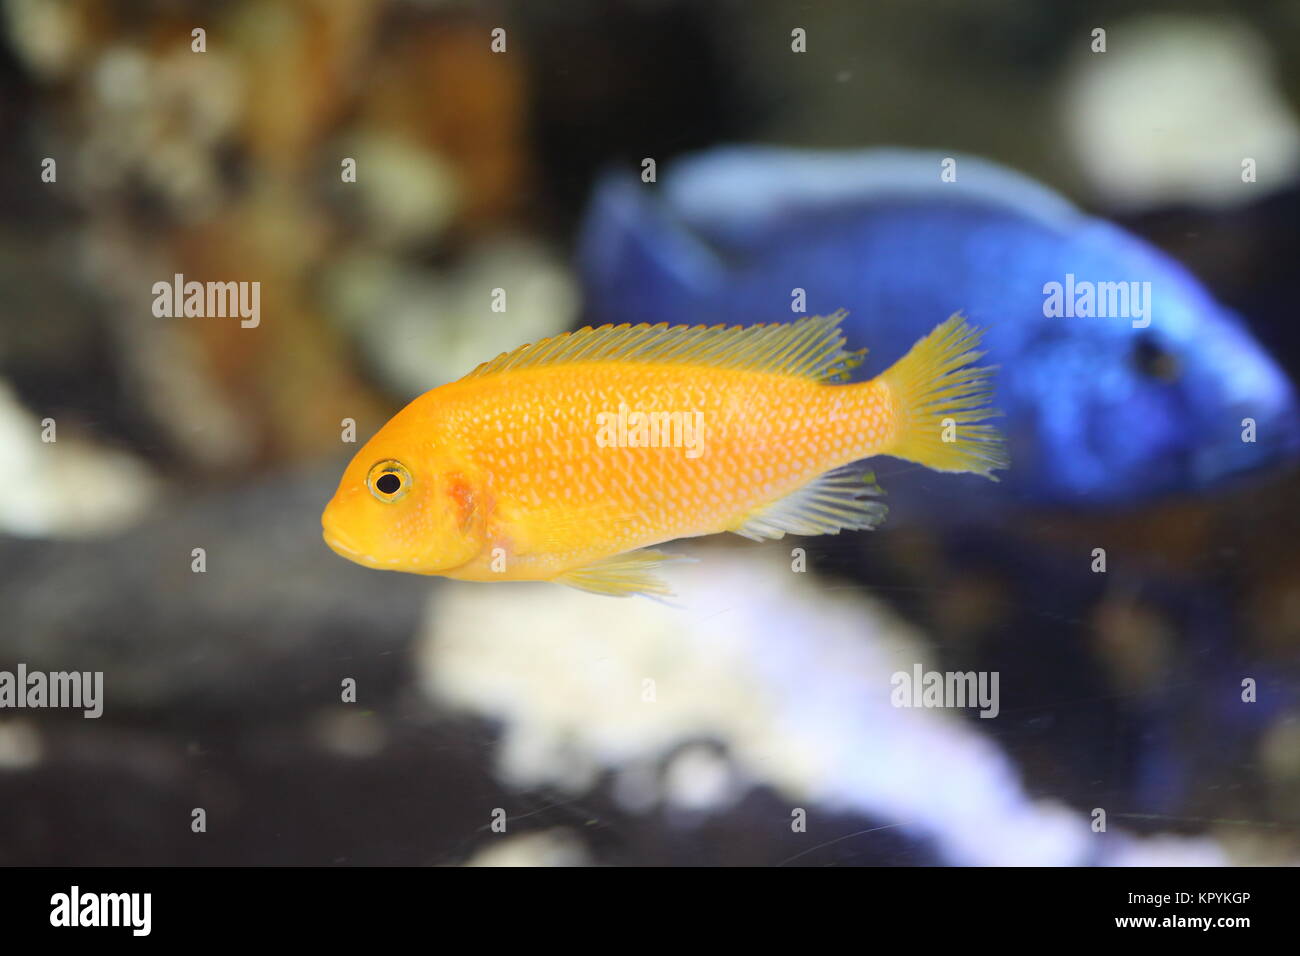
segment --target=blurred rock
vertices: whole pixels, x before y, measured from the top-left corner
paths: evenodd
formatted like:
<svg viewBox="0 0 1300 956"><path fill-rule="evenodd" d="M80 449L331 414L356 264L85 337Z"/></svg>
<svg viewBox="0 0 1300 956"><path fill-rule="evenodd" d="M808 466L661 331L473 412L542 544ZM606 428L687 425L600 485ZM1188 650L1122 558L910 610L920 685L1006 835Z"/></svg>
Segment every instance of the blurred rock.
<svg viewBox="0 0 1300 956"><path fill-rule="evenodd" d="M577 292L567 268L545 245L522 237L505 237L474 247L450 270L438 272L402 265L377 255L357 254L342 261L327 279L327 300L335 305L338 324L352 336L378 378L391 393L408 400L440 384L457 379L500 353L567 330L577 312ZM505 312L493 312L494 288L505 292Z"/></svg>
<svg viewBox="0 0 1300 956"><path fill-rule="evenodd" d="M157 710L231 712L252 708L264 716L339 703L342 679L356 679L359 704L374 703L373 688L392 685L431 590L427 578L369 571L337 558L320 540L319 515L341 472L342 463L317 470L274 474L257 484L189 499L153 500L150 519L124 534L87 542L28 542L0 537L0 606L6 609L0 629L0 662L25 662L30 669L104 671L105 715ZM206 573L191 571L194 548L206 549Z"/></svg>
<svg viewBox="0 0 1300 956"><path fill-rule="evenodd" d="M504 835L484 843L481 849L463 865L473 867L568 867L588 865L589 861L585 848L572 832L561 829L514 835Z"/></svg>
<svg viewBox="0 0 1300 956"><path fill-rule="evenodd" d="M390 252L436 242L456 216L463 193L455 167L438 154L419 148L406 137L362 132L337 145L337 155L356 160L357 178L351 189L338 194L338 212L347 219L358 221L364 233L366 244Z"/></svg>
<svg viewBox="0 0 1300 956"><path fill-rule="evenodd" d="M39 418L20 406L10 390L0 382L0 467L0 532L29 537L75 537L99 535L125 527L140 518L157 499L161 485L141 462L122 452L98 445L77 434L74 421ZM45 420L52 421L54 441L42 441Z"/></svg>
<svg viewBox="0 0 1300 956"><path fill-rule="evenodd" d="M511 602L500 601L489 589L447 589L432 606L422 633L418 660L423 688L437 704L503 722L497 774L510 787L548 786L577 796L602 774L672 759L660 798L697 811L731 805L737 794L762 785L817 820L823 812L852 811L900 829L917 841L932 841L947 862L968 865L1124 863L1223 863L1223 851L1206 838L1145 841L1120 830L1101 843L1090 833L1086 812L1025 791L1010 760L981 725L1000 721L964 720L950 710L905 708L893 705L893 674L925 665L933 653L915 632L866 595L822 589L814 576L790 573L785 557L776 548L714 549L704 544L693 551L701 560L672 578L679 595L670 606L646 600L608 599L547 585L518 586ZM1012 711L1022 707L1024 688L1003 685L999 706ZM716 741L726 759L677 748L700 740ZM647 807L644 775L634 790L634 806Z"/></svg>
<svg viewBox="0 0 1300 956"><path fill-rule="evenodd" d="M1300 169L1300 127L1276 84L1268 44L1246 24L1227 16L1163 15L1134 16L1108 24L1106 52L1093 54L1085 43L1078 44L1063 85L1062 122L1081 165L1098 195L1108 206L1131 207L1183 202L1213 206L1242 205L1289 183ZM1257 182L1242 182L1242 161L1249 157L1257 163Z"/></svg>

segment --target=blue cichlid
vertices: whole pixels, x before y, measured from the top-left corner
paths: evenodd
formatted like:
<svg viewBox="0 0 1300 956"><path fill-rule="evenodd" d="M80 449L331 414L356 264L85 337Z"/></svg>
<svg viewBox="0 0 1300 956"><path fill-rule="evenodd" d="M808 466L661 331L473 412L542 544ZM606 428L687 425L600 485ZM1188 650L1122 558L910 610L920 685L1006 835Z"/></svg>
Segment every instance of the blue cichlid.
<svg viewBox="0 0 1300 956"><path fill-rule="evenodd" d="M1235 314L1218 305L1193 276L1171 258L1112 224L1086 215L1046 187L985 160L958 158L955 182L942 182L940 154L895 150L838 153L735 146L679 161L655 184L613 175L597 185L577 247L589 322L747 323L779 320L799 304L810 314L848 308L848 339L872 343L872 351L854 377L869 379L928 330L935 316L963 312L985 329L988 360L1000 366L995 404L1007 414L1004 428L1015 467L1000 486L977 488L958 476L937 480L967 484L960 490L998 502L1113 506L1220 486L1232 477L1261 471L1300 456L1296 395L1288 379Z"/></svg>

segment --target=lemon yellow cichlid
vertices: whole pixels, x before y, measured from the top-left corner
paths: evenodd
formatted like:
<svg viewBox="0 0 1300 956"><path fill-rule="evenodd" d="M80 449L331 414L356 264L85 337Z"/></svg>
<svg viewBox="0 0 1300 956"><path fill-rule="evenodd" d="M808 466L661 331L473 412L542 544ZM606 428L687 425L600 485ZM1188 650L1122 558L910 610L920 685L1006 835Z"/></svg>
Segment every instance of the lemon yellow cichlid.
<svg viewBox="0 0 1300 956"><path fill-rule="evenodd" d="M840 384L866 351L845 351L840 312L786 323L737 327L626 325L584 328L503 353L459 380L424 393L392 418L353 458L322 518L325 541L340 555L369 567L480 581L547 580L609 595L671 593L654 571L671 556L651 547L667 540L729 531L757 540L876 527L887 511L864 459L885 454L940 470L991 475L1009 465L1002 440L988 420L992 368L976 366L980 333L956 314L938 326L882 375L865 383Z"/></svg>

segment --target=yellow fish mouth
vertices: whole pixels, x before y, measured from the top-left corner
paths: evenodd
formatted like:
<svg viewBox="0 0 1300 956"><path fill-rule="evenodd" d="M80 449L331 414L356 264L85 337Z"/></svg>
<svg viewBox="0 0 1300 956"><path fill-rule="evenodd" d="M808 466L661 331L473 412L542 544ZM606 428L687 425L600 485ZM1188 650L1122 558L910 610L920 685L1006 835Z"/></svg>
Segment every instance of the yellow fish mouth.
<svg viewBox="0 0 1300 956"><path fill-rule="evenodd" d="M378 568L387 566L380 562L373 556L353 547L337 534L332 532L329 528L322 528L322 538L329 548L337 554L353 562L364 566Z"/></svg>
<svg viewBox="0 0 1300 956"><path fill-rule="evenodd" d="M378 570L393 570L419 574L431 573L422 569L418 563L405 558L381 559L352 547L327 529L323 529L322 536L327 546L337 554L359 565Z"/></svg>
<svg viewBox="0 0 1300 956"><path fill-rule="evenodd" d="M364 559L368 557L360 552L346 545L327 530L323 530L322 536L326 544L336 553L342 556L353 560Z"/></svg>

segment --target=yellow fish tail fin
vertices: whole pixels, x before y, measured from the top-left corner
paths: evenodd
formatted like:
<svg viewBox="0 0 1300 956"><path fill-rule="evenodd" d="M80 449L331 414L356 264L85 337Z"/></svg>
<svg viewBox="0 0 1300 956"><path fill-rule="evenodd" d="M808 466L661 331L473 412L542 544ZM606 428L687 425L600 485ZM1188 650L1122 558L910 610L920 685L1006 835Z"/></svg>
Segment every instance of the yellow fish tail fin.
<svg viewBox="0 0 1300 956"><path fill-rule="evenodd" d="M984 353L975 350L983 331L970 326L959 312L946 320L920 341L901 359L879 377L889 390L897 420L896 442L883 452L941 471L975 473L996 480L991 471L1009 467L1009 458L1000 432L984 420L1001 414L990 407L994 367L974 365Z"/></svg>

